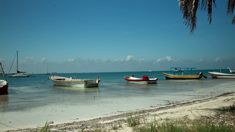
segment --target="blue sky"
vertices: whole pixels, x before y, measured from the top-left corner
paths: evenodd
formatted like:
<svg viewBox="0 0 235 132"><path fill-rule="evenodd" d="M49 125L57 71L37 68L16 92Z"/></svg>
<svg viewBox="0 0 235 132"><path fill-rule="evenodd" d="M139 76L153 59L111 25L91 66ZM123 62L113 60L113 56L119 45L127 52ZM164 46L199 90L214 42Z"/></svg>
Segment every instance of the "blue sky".
<svg viewBox="0 0 235 132"><path fill-rule="evenodd" d="M198 11L198 21L195 33L190 33L188 28L184 24L177 0L102 0L0 0L0 59L4 64L6 72L8 71L16 51L19 50L20 56L20 69L32 73L40 73L46 71L46 64L50 72L97 72L122 71L163 70L168 69L173 66L192 67L196 67L201 69L235 67L235 57L234 53L235 45L235 27L231 23L232 16L226 16L226 2L222 1L217 1L217 5L213 12L213 21L211 25L208 24L206 12Z"/></svg>

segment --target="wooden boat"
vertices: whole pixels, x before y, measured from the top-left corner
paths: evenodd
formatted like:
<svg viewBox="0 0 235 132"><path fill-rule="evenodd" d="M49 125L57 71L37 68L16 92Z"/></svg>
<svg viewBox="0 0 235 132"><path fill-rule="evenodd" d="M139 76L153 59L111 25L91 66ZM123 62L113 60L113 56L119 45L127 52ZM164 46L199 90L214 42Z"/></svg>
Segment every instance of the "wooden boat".
<svg viewBox="0 0 235 132"><path fill-rule="evenodd" d="M16 73L15 73L8 75L11 77L22 78L26 77L30 77L30 75L25 72L19 71L18 64L18 50L16 53L17 58L16 69Z"/></svg>
<svg viewBox="0 0 235 132"><path fill-rule="evenodd" d="M213 77L211 78L215 78L228 79L235 79L235 74L229 73L215 72L207 72Z"/></svg>
<svg viewBox="0 0 235 132"><path fill-rule="evenodd" d="M202 77L206 78L206 76L202 75L204 74L200 72L199 74L187 75L181 74L183 75L172 74L166 73L162 73L165 77L166 79L179 80L188 80L201 79Z"/></svg>
<svg viewBox="0 0 235 132"><path fill-rule="evenodd" d="M96 80L80 79L75 79L71 77L67 78L68 77L56 76L50 76L49 79L53 81L55 86L59 86L72 87L82 87L87 88L98 87L99 85L100 80L98 77Z"/></svg>
<svg viewBox="0 0 235 132"><path fill-rule="evenodd" d="M127 76L124 78L127 82L131 83L140 84L156 84L158 79L159 78L149 78L148 76L144 76L141 78L139 78L131 76Z"/></svg>
<svg viewBox="0 0 235 132"><path fill-rule="evenodd" d="M7 95L8 93L8 84L6 80L0 80L0 95ZM2 71L2 75L4 79L5 77L5 75L2 64L0 61L0 66Z"/></svg>

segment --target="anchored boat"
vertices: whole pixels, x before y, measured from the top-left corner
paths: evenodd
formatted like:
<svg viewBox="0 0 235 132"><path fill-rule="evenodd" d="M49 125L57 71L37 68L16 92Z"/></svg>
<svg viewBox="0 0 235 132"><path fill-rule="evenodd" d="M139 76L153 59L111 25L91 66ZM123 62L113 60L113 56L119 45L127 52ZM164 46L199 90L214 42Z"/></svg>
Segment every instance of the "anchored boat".
<svg viewBox="0 0 235 132"><path fill-rule="evenodd" d="M124 78L127 82L131 83L140 84L156 84L158 79L159 78L149 78L148 76L144 76L141 78L136 77L132 76L127 76Z"/></svg>
<svg viewBox="0 0 235 132"><path fill-rule="evenodd" d="M82 87L89 88L98 87L100 82L100 79L98 78L94 80L88 79L75 79L71 77L67 78L69 77L55 76L50 76L49 79L53 81L55 86L59 86L72 87Z"/></svg>
<svg viewBox="0 0 235 132"><path fill-rule="evenodd" d="M0 95L7 95L8 93L8 85L7 81L3 80L0 80Z"/></svg>
<svg viewBox="0 0 235 132"><path fill-rule="evenodd" d="M206 77L205 78L207 77L202 74L204 73L201 73L201 72L197 74L185 75L180 75L165 73L163 72L162 74L164 75L166 79L182 80L188 80L201 79L202 77Z"/></svg>
<svg viewBox="0 0 235 132"><path fill-rule="evenodd" d="M163 72L162 74L164 75L166 79L179 80L192 80L201 79L202 77L207 78L202 72L200 72L197 74L184 74L184 71L191 71L196 68L192 67L194 68L188 68L172 67L171 70L172 70L174 74L167 73Z"/></svg>
<svg viewBox="0 0 235 132"><path fill-rule="evenodd" d="M235 79L235 74L229 73L215 72L207 72L212 76L210 77L215 78L228 79Z"/></svg>
<svg viewBox="0 0 235 132"><path fill-rule="evenodd" d="M25 72L19 71L18 60L18 50L16 53L17 60L16 63L16 73L11 74L8 76L18 78L30 77L30 75ZM14 61L13 60L13 62L14 62ZM12 62L12 64L13 64L13 63Z"/></svg>
<svg viewBox="0 0 235 132"><path fill-rule="evenodd" d="M232 68L228 67L230 73L235 73L235 69L230 69Z"/></svg>
<svg viewBox="0 0 235 132"><path fill-rule="evenodd" d="M8 82L5 80L0 80L0 95L7 95L8 93ZM0 61L0 66L2 71L2 75L4 79L5 77L5 75L2 64Z"/></svg>

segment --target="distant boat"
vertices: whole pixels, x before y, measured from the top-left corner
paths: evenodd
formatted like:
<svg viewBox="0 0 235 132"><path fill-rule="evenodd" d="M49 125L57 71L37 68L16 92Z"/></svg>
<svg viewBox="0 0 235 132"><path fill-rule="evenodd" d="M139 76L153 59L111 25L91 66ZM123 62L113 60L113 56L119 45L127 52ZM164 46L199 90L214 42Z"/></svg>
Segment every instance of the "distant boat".
<svg viewBox="0 0 235 132"><path fill-rule="evenodd" d="M230 73L235 73L235 69L230 69L230 67L228 67Z"/></svg>
<svg viewBox="0 0 235 132"><path fill-rule="evenodd" d="M8 82L5 80L0 80L0 95L7 95L8 93ZM2 64L0 61L0 66L2 71L2 75L4 79L5 77L5 75Z"/></svg>
<svg viewBox="0 0 235 132"><path fill-rule="evenodd" d="M159 78L150 78L147 76L143 76L142 78L138 78L133 76L127 76L124 78L127 82L131 83L140 84L156 84L158 79Z"/></svg>
<svg viewBox="0 0 235 132"><path fill-rule="evenodd" d="M100 79L98 78L94 80L82 79L75 79L71 77L70 78L66 77L58 76L50 76L49 79L53 81L55 86L59 86L72 87L82 87L89 88L98 87L100 82Z"/></svg>
<svg viewBox="0 0 235 132"><path fill-rule="evenodd" d="M207 77L202 74L204 73L201 73L201 72L197 74L185 75L181 74L183 75L172 74L166 73L163 72L162 74L164 75L166 79L179 80L188 80L201 79L202 77L206 78Z"/></svg>
<svg viewBox="0 0 235 132"><path fill-rule="evenodd" d="M228 79L235 79L235 74L229 73L215 72L207 72L213 77L211 78L215 78Z"/></svg>
<svg viewBox="0 0 235 132"><path fill-rule="evenodd" d="M25 72L19 71L18 64L18 51L15 53L17 53L16 57L17 56L16 72L17 73L13 73L8 76L12 77L20 78L23 77L30 77L30 75Z"/></svg>

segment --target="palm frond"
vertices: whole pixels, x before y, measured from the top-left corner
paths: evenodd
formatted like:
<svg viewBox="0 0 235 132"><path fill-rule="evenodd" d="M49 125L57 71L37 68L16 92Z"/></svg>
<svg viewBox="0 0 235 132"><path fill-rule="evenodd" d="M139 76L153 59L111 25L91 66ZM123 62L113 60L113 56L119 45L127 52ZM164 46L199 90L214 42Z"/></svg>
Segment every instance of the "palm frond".
<svg viewBox="0 0 235 132"><path fill-rule="evenodd" d="M191 26L192 24L191 28L191 32L194 31L195 27L196 28L197 17L196 13L197 15L198 4L199 6L199 1L197 0L193 0L191 14L192 14L191 17Z"/></svg>
<svg viewBox="0 0 235 132"><path fill-rule="evenodd" d="M196 26L196 15L199 3L199 0L180 0L179 2L180 8L183 14L183 18L185 23L185 25L189 26L192 33L195 30Z"/></svg>
<svg viewBox="0 0 235 132"><path fill-rule="evenodd" d="M207 10L208 20L209 24L211 24L212 20L213 7L216 6L216 0L179 0L179 4L181 12L182 12L185 25L189 27L191 32L193 32L195 30L197 21L197 14L198 6L201 6L201 9ZM235 0L228 0L227 13L229 15L233 15L235 7ZM235 17L234 15L232 22L232 24L235 24Z"/></svg>
<svg viewBox="0 0 235 132"><path fill-rule="evenodd" d="M232 24L235 24L235 17L234 15L232 22Z"/></svg>
<svg viewBox="0 0 235 132"><path fill-rule="evenodd" d="M228 0L227 14L233 14L235 6L235 0Z"/></svg>

